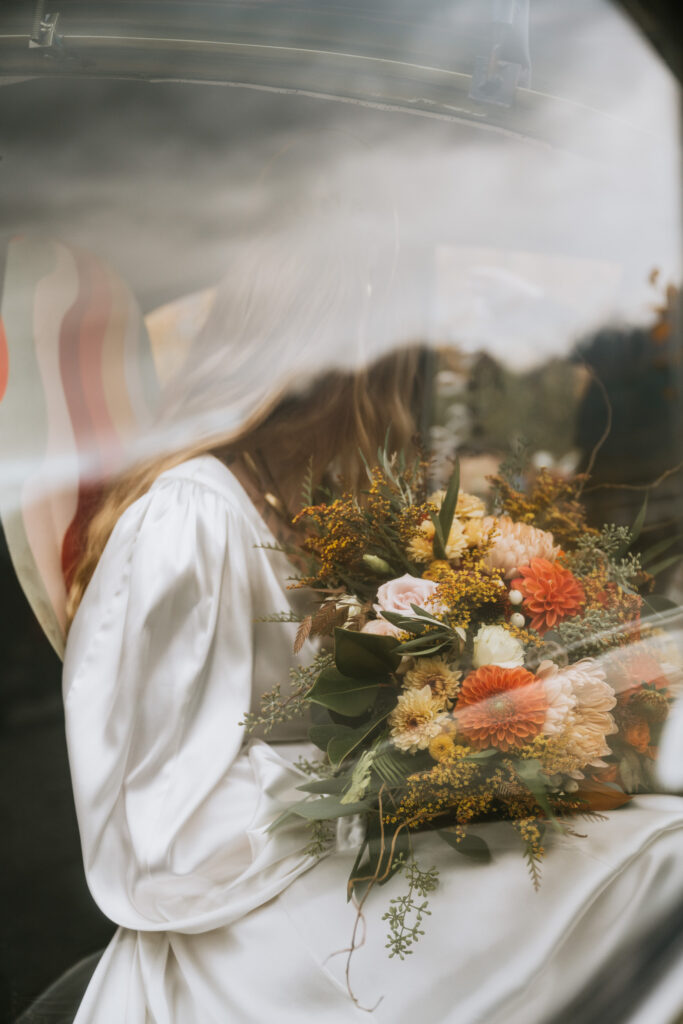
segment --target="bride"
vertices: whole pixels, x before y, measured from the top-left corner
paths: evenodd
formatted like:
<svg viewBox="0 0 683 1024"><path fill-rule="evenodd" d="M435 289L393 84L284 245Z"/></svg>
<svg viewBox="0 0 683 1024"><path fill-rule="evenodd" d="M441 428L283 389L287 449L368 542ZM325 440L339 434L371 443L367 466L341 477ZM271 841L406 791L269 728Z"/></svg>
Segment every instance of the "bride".
<svg viewBox="0 0 683 1024"><path fill-rule="evenodd" d="M318 217L314 235L301 228L297 245L254 249L229 276L166 401L159 428L175 454L147 460L111 485L89 530L69 593L70 620L63 679L68 747L85 870L93 898L119 928L95 971L75 1018L76 1024L254 1024L258 1022L340 1024L353 1021L542 1024L565 1009L580 988L617 964L683 895L683 800L659 794L640 797L605 821L584 825L588 838L555 840L545 864L541 892L533 892L522 859L495 824L485 826L495 860L487 866L468 863L426 835L416 837L420 865L440 869L439 891L415 954L404 962L387 958L384 915L405 884L399 876L372 893L365 906L364 939L349 965L346 953L356 914L344 891L354 852L344 841L320 861L308 850L310 835L301 822L270 832L267 825L293 800L304 777L294 760L318 756L298 722L248 744L242 722L266 691L287 679L288 667L314 653L291 654L295 624L262 620L293 607L288 581L296 571L278 547L288 540L308 464L316 486L340 477L358 489L363 477L361 454L371 459L391 422L396 448L412 444L427 374L420 349L385 345L396 333L374 317L389 293L380 280L378 253L359 247L352 262ZM315 339L302 360L302 338Z"/></svg>

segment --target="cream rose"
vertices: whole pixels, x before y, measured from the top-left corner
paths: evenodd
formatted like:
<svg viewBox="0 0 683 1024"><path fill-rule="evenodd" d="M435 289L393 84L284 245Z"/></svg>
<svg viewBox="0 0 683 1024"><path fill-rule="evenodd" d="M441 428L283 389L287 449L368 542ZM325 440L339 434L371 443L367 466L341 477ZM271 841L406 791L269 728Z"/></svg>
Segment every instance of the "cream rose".
<svg viewBox="0 0 683 1024"><path fill-rule="evenodd" d="M514 668L523 666L524 662L523 646L520 640L510 634L504 627L497 625L485 625L480 628L474 639L473 652L473 663L476 668L486 665L494 665L505 668Z"/></svg>
<svg viewBox="0 0 683 1024"><path fill-rule="evenodd" d="M441 609L434 601L437 589L435 582L406 574L380 586L377 593L377 603L373 606L379 617L383 611L405 615L409 617L414 615L411 605L433 612Z"/></svg>

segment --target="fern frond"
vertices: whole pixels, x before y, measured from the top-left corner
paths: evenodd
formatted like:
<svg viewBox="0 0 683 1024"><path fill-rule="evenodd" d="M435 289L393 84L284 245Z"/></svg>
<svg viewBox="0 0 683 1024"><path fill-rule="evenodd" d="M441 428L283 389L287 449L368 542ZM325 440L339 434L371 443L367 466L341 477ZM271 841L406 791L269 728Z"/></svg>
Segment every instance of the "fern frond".
<svg viewBox="0 0 683 1024"><path fill-rule="evenodd" d="M377 755L373 763L373 769L383 782L385 782L390 786L398 786L405 782L405 771L402 763L399 759L389 748Z"/></svg>

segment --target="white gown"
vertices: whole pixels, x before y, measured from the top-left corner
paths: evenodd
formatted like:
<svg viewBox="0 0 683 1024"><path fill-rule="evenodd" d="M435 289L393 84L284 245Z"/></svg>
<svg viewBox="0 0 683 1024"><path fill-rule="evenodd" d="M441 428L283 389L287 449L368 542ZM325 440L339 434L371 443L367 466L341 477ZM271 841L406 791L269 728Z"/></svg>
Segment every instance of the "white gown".
<svg viewBox="0 0 683 1024"><path fill-rule="evenodd" d="M240 719L275 682L284 681L291 661L292 625L257 623L257 617L288 608L284 557L257 546L274 540L236 478L215 458L204 455L165 472L121 517L106 547L70 631L64 667L64 696L69 753L87 882L99 907L120 926L97 968L76 1018L77 1024L302 1024L341 1024L345 1022L542 1024L601 969L605 962L683 897L683 799L667 796L640 797L602 823L576 826L589 837L555 839L545 863L542 888L535 894L512 831L495 824L485 830L495 858L488 866L473 865L430 836L418 836L415 846L421 867L439 866L440 880L422 938L408 960L388 959L382 913L406 885L400 877L373 892L366 906L367 940L352 959L351 982L363 1007L379 1005L371 1016L354 1005L346 992L344 955L356 915L344 896L353 853L338 851L316 864L304 852L310 836L300 823L268 834L266 825L297 792L302 776L291 764L292 744L254 742L246 747ZM673 1018L683 985L674 981L667 1003Z"/></svg>

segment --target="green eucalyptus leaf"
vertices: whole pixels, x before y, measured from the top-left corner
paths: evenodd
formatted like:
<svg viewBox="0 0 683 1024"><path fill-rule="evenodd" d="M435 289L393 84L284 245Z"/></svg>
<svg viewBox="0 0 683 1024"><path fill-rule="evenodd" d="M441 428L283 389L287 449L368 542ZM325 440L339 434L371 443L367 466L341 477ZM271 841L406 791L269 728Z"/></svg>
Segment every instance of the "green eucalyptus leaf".
<svg viewBox="0 0 683 1024"><path fill-rule="evenodd" d="M441 650L450 643L450 639L449 635L439 641L432 632L426 636L413 639L400 644L398 649L401 654L414 654L419 656L423 656L436 653Z"/></svg>
<svg viewBox="0 0 683 1024"><path fill-rule="evenodd" d="M407 617L403 614L382 611L381 616L393 625L405 632L409 632L413 635L419 636L424 633L430 623L411 617ZM399 641L394 640L395 644Z"/></svg>
<svg viewBox="0 0 683 1024"><path fill-rule="evenodd" d="M306 782L296 787L298 791L315 794L320 794L341 795L348 784L349 780L349 776L336 776L324 779L317 779Z"/></svg>
<svg viewBox="0 0 683 1024"><path fill-rule="evenodd" d="M286 813L310 820L330 820L342 817L365 812L372 808L372 804L368 801L361 801L344 805L336 795L330 795L311 800L304 800L296 803L289 807Z"/></svg>
<svg viewBox="0 0 683 1024"><path fill-rule="evenodd" d="M411 608L417 618L421 618L429 620L429 622L434 624L443 625L441 620L427 610L411 603Z"/></svg>

